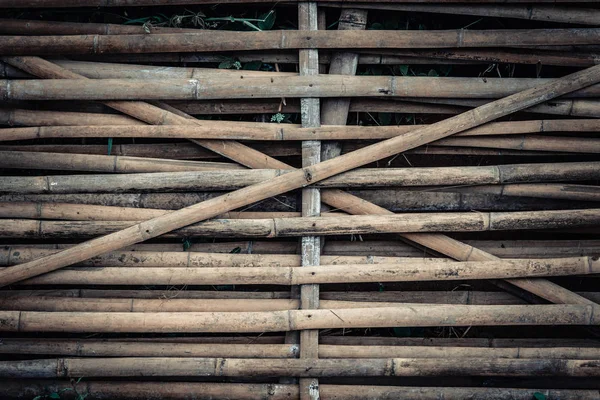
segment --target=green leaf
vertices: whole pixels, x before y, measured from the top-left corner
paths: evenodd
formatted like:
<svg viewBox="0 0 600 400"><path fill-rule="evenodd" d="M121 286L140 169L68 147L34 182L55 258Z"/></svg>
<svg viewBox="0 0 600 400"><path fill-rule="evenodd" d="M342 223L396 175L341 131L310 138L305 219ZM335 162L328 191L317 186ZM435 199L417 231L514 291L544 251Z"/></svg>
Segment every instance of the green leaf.
<svg viewBox="0 0 600 400"><path fill-rule="evenodd" d="M409 73L409 66L407 65L399 65L399 70L402 76L407 76Z"/></svg>
<svg viewBox="0 0 600 400"><path fill-rule="evenodd" d="M60 395L57 393L51 393L48 397L51 399L60 399Z"/></svg>
<svg viewBox="0 0 600 400"><path fill-rule="evenodd" d="M259 71L262 66L262 61L252 61L244 64L242 69L245 70L250 70Z"/></svg>
<svg viewBox="0 0 600 400"><path fill-rule="evenodd" d="M237 246L239 247L235 247L231 252L230 250L230 254L236 254L241 253L241 247Z"/></svg>
<svg viewBox="0 0 600 400"><path fill-rule="evenodd" d="M191 242L189 239L185 239L183 243L183 251L187 251L191 246L192 243Z"/></svg>
<svg viewBox="0 0 600 400"><path fill-rule="evenodd" d="M284 121L286 117L285 116L285 115L281 113L276 113L278 114L274 114L271 118L271 122L273 122L280 123Z"/></svg>
<svg viewBox="0 0 600 400"><path fill-rule="evenodd" d="M272 10L265 14L262 14L259 18L264 21L261 21L257 23L259 29L260 27L260 30L269 30L273 28L275 22L276 16L276 14L274 10Z"/></svg>
<svg viewBox="0 0 600 400"><path fill-rule="evenodd" d="M32 399L33 400L38 400L42 399L42 396L37 396Z"/></svg>
<svg viewBox="0 0 600 400"><path fill-rule="evenodd" d="M430 69L428 73L428 76L432 77L436 77L439 76L438 72L433 69Z"/></svg>
<svg viewBox="0 0 600 400"><path fill-rule="evenodd" d="M533 395L534 399L537 400L545 400L547 399L546 395L543 394L539 392L535 392Z"/></svg>
<svg viewBox="0 0 600 400"><path fill-rule="evenodd" d="M378 114L379 122L382 125L391 125L392 119L392 113L379 112Z"/></svg>
<svg viewBox="0 0 600 400"><path fill-rule="evenodd" d="M107 154L110 155L111 155L111 153L113 145L113 138L108 138L107 145Z"/></svg>
<svg viewBox="0 0 600 400"><path fill-rule="evenodd" d="M149 21L150 19L150 17L141 17L143 18L133 19L129 20L124 23L124 25L137 24L142 24Z"/></svg>
<svg viewBox="0 0 600 400"><path fill-rule="evenodd" d="M242 67L241 63L239 61L231 59L227 59L227 60L221 62L218 66L219 69L241 69Z"/></svg>
<svg viewBox="0 0 600 400"><path fill-rule="evenodd" d="M370 27L369 29L372 30L384 30L384 26L380 23L373 23Z"/></svg>

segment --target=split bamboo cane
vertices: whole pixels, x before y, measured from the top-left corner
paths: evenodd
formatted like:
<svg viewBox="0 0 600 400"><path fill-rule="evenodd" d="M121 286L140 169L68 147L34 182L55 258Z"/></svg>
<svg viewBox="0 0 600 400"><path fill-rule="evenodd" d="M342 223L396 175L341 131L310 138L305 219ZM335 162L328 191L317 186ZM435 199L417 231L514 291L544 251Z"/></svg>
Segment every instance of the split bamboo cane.
<svg viewBox="0 0 600 400"><path fill-rule="evenodd" d="M70 256L62 260L68 254L78 253L73 250L67 250L54 256L43 258L31 263L9 268L1 281L3 285L56 269L116 248L125 246L168 231L190 222L188 212L195 216L192 221L198 221L236 208L236 202L232 201L227 208L216 212L212 211L198 216L197 209L206 207L206 201L198 206L189 208L151 221L174 221L164 225L160 228L154 227L145 223L138 227L129 228L124 237L122 232L114 235L125 240L117 240L118 244L109 245L111 236L106 239L98 239L94 242L100 245L96 250L81 252L76 256ZM588 86L598 80L593 74L597 71L593 68L582 73L572 75L568 78L527 91L518 95L494 102L460 116L417 132L431 133L426 140L438 139L481 124L507 114L579 88ZM306 179L310 182L319 180L343 170L337 171L333 170L319 178L318 171L329 164L346 164L344 169L348 170L355 166L346 156L342 156L333 161L322 163L305 170L298 171L300 182L294 183L291 175L286 176L284 182L293 183L289 188L284 185L276 192L282 192L303 185ZM398 142L402 143L407 137L398 140L392 139L366 149L360 153L364 157L357 157L353 153L354 160L361 159L357 166L369 161L372 157L376 159L386 155L389 150L402 151L416 146L415 144L406 146L393 146ZM251 193L260 193L257 199L272 196L278 193L265 193L263 185L258 184L236 193L247 201ZM453 129L448 130L453 123L464 120ZM587 74L591 75L589 80L577 80ZM138 236L144 230L146 234ZM276 187L279 181L274 180ZM373 156L368 155L374 150ZM266 186L273 186L273 182ZM434 133L439 128L440 132ZM106 245L100 244L107 241ZM233 199L228 195L229 200ZM180 215L183 219L179 220Z"/></svg>
<svg viewBox="0 0 600 400"><path fill-rule="evenodd" d="M334 30L322 31L271 31L253 32L211 31L207 30L196 33L138 35L23 36L4 36L0 46L0 55L96 54L115 53L207 52L217 52L247 50L322 49L422 48L487 47L500 47L513 46L524 47L541 45L548 46L597 44L600 30L593 28L580 29L482 30L454 30L421 32L417 31L338 31Z"/></svg>

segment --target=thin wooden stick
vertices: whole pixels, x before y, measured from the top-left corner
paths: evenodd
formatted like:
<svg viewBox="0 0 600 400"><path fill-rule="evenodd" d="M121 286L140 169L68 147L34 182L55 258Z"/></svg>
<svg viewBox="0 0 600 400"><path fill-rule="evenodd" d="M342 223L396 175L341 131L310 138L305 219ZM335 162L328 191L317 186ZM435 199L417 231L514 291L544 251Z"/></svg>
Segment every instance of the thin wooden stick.
<svg viewBox="0 0 600 400"><path fill-rule="evenodd" d="M449 326L554 325L599 325L598 306L586 305L516 305L489 306L436 305L411 304L403 307L399 306L384 308L317 310L296 310L265 312L223 313L104 313L0 311L0 317L4 322L0 327L3 332L145 332L280 332L307 329L333 329L352 328ZM85 373L77 376L90 376Z"/></svg>
<svg viewBox="0 0 600 400"><path fill-rule="evenodd" d="M597 44L600 30L593 28L580 29L495 30L455 30L422 32L418 31L314 31L276 31L249 32L215 31L207 30L193 33L138 35L25 36L4 36L0 46L0 55L31 55L133 53L190 52L217 52L247 50L322 49L422 48L485 47L502 47L507 45L523 47L542 45L576 45Z"/></svg>

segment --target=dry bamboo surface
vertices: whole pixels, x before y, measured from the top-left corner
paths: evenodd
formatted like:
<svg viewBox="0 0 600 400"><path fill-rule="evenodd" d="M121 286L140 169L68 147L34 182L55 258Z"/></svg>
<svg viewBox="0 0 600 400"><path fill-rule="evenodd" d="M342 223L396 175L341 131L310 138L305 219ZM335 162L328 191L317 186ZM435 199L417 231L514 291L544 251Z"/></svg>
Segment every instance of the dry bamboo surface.
<svg viewBox="0 0 600 400"><path fill-rule="evenodd" d="M574 200L600 201L600 186L582 185L560 184L552 184L542 183L532 184L522 183L520 184L494 185L488 185L474 186L466 188L454 188L448 190L472 193L489 193L498 194L504 196L523 196L541 198L563 199Z"/></svg>
<svg viewBox="0 0 600 400"><path fill-rule="evenodd" d="M22 282L29 285L167 285L243 285L254 284L287 285L372 282L403 282L447 280L497 279L597 274L600 270L593 258L585 258L495 261L450 263L433 261L419 262L406 261L398 264L364 264L330 265L326 268L305 266L301 267L248 267L242 268L220 267L131 267L125 269L117 267L84 267L54 272ZM131 303L119 301L117 305L125 307L130 311ZM186 307L185 300L183 306L175 299L173 307ZM170 306L167 300L162 300L166 309ZM52 301L48 300L48 307L52 307ZM4 308L13 309L3 303ZM190 303L189 307L200 307ZM71 303L66 303L64 307L69 307ZM39 304L37 300L33 299L34 304ZM5 301L12 304L10 299ZM57 307L62 304L59 300ZM75 308L79 303L75 301Z"/></svg>
<svg viewBox="0 0 600 400"><path fill-rule="evenodd" d="M259 398L274 400L282 400L299 399L298 386L293 384L272 384L215 383L181 382L116 381L87 381L83 380L76 385L80 392L89 394L95 398L119 399L134 396L152 396L160 398L185 399L192 395L201 400L207 400L221 396L227 396L242 400L252 400ZM516 400L530 400L535 393L539 393L551 399L582 400L598 400L598 390L549 389L533 389L461 387L423 387L393 386L335 385L320 383L319 388L321 397L325 400L333 399L340 400L372 400L402 398L417 398L421 400L437 400L441 398L449 400L462 400L466 398L474 400L502 400L509 398ZM59 393L68 397L69 389L73 389L72 383L56 380L11 380L0 381L9 399L29 399L40 393Z"/></svg>
<svg viewBox="0 0 600 400"><path fill-rule="evenodd" d="M256 344L249 346L242 344L216 344L158 342L146 343L123 341L49 339L42 340L22 339L3 339L3 344L0 348L0 353L9 354L59 355L64 356L91 357L213 357L240 358L292 358L298 356L298 346L294 344ZM319 358L391 358L446 358L450 359L481 358L483 354L491 359L596 359L600 358L600 348L570 347L536 348L518 347L496 348L481 347L417 346L362 346L340 345L319 345Z"/></svg>
<svg viewBox="0 0 600 400"><path fill-rule="evenodd" d="M154 79L149 82L145 79L82 79L40 80L36 79L20 80L0 80L0 96L5 100L198 100L265 98L332 97L377 97L410 99L415 98L483 99L500 98L550 82L552 80L495 78L478 79L470 78L431 77L361 76L320 75L314 76L248 76L240 72L235 78L228 76L210 76L191 79ZM595 85L572 92L568 96L585 97L597 97L600 93L600 86Z"/></svg>
<svg viewBox="0 0 600 400"><path fill-rule="evenodd" d="M79 54L132 53L190 52L217 52L246 50L323 49L419 48L488 47L516 46L523 47L542 45L576 45L597 44L600 31L595 28L569 29L482 30L462 30L428 31L424 34L418 31L336 31L267 31L259 32L205 31L194 33L140 35L19 36L4 36L0 46L0 55L36 55Z"/></svg>
<svg viewBox="0 0 600 400"><path fill-rule="evenodd" d="M282 332L290 330L395 327L457 326L548 325L600 325L597 305L524 305L483 306L410 304L410 305L381 308L330 309L227 313L219 312L173 313L127 313L0 311L0 318L3 322L0 330L6 332L143 332L147 333L190 332Z"/></svg>
<svg viewBox="0 0 600 400"><path fill-rule="evenodd" d="M355 188L417 186L456 186L566 181L588 181L598 179L600 175L599 162L574 162L572 163L554 163L522 164L470 167L397 168L375 169L359 169L344 173L315 184L316 187L331 188ZM293 176L294 172L287 170L236 170L234 171L213 171L141 174L113 175L62 175L31 177L21 176L6 177L0 181L0 192L11 193L79 193L139 191L149 192L158 191L218 191L238 189L251 185L267 182L272 179Z"/></svg>
<svg viewBox="0 0 600 400"><path fill-rule="evenodd" d="M386 215L370 215L338 216L334 218L308 217L261 219L219 219L193 224L189 224L170 233L165 231L163 237L216 237L225 238L248 237L265 237L263 238L330 235L386 233L441 232L472 232L514 230L555 229L594 227L600 223L600 209L512 212L428 213L413 213ZM0 224L0 238L51 238L88 237L111 234L138 225L139 221L59 221L20 219L1 219ZM157 219L175 215L177 211L153 217ZM60 253L46 257L53 258Z"/></svg>
<svg viewBox="0 0 600 400"><path fill-rule="evenodd" d="M40 126L24 128L8 128L0 130L0 141L57 138L118 137L127 138L154 138L219 139L281 141L321 140L364 140L387 139L424 127L423 125L405 126L407 125L368 127L346 126L331 126L304 128L297 125L282 125L259 123L216 121L202 121L202 125L192 126L107 125L55 126ZM594 136L600 131L600 120L575 119L571 120L539 120L500 122L493 122L460 133L451 138L434 142L434 146L443 143L451 143L458 140L456 146L465 146L459 143L463 136L476 137L481 140L480 136L497 135L520 135L553 132L567 132L588 133ZM543 136L546 141L554 138ZM573 140L581 140L576 137L572 137ZM535 136L524 136L533 139Z"/></svg>

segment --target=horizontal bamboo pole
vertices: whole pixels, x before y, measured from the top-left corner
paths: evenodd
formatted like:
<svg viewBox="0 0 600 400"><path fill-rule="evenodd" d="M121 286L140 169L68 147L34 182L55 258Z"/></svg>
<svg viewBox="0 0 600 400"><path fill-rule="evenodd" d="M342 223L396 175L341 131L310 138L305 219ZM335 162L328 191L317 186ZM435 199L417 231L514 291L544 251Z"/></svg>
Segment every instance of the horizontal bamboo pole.
<svg viewBox="0 0 600 400"><path fill-rule="evenodd" d="M519 212L466 212L444 213L412 213L374 216L364 215L340 216L333 218L310 217L259 219L217 219L186 226L170 233L166 232L163 237L217 237L221 238L262 237L266 238L306 236L387 233L431 232L474 232L512 230L557 229L593 227L600 223L600 209L584 209L578 210L527 211ZM0 219L0 238L51 238L90 237L110 234L136 225L139 221L61 221L14 219ZM155 218L172 216L177 212L172 212Z"/></svg>
<svg viewBox="0 0 600 400"><path fill-rule="evenodd" d="M0 348L0 354L19 354L52 355L86 357L187 357L256 358L294 358L298 356L298 346L294 344L254 344L250 346L243 344L220 344L182 343L162 342L144 343L132 341L76 340L62 339L10 339L3 339L3 344ZM418 358L445 358L450 359L461 358L482 358L482 354L491 359L600 359L600 348L565 347L543 348L519 347L499 348L477 347L396 346L372 346L326 345L320 344L319 349L319 358Z"/></svg>
<svg viewBox="0 0 600 400"><path fill-rule="evenodd" d="M183 290L173 289L157 290L76 289L40 289L28 290L22 289L14 290L0 291L0 298L27 297L37 296L56 297L87 298L93 299L104 298L119 299L123 298L146 299L284 299L290 299L290 291L269 292L263 291L258 292L238 291ZM321 300L332 300L349 302L398 303L453 304L478 305L514 305L527 304L524 300L506 292L462 291L392 291L378 292L367 291L353 292L329 292L321 291L320 296ZM600 292L576 292L580 295L595 302L600 300Z"/></svg>
<svg viewBox="0 0 600 400"><path fill-rule="evenodd" d="M374 265L367 264L330 265L326 268L316 267L250 267L242 268L220 267L195 267L181 268L159 267L155 268L141 267L120 268L116 267L85 267L54 272L43 276L24 281L28 285L231 285L265 284L274 285L326 284L333 283L388 282L403 282L447 280L504 279L524 277L583 275L600 273L600 267L591 257L564 259L512 260L454 263L430 261L424 262L406 262L394 264L383 263ZM5 309L11 309L10 303L22 301L18 299L6 299L0 301ZM118 301L116 306L131 307L131 302ZM38 300L23 300L39 304ZM73 307L79 304L76 300Z"/></svg>
<svg viewBox="0 0 600 400"><path fill-rule="evenodd" d="M143 125L143 122L131 117L125 115L59 111L32 110L9 108L0 108L0 123L12 126L35 126L40 125L44 126L67 125Z"/></svg>
<svg viewBox="0 0 600 400"><path fill-rule="evenodd" d="M296 172L297 180L291 179L294 175L286 175L283 180L274 180L268 183L266 187L262 184L252 186L227 197L227 206L223 207L223 200L219 209L216 204L205 209L204 213L198 212L207 206L206 202L171 214L148 221L141 225L132 227L125 231L84 244L87 250L82 252L80 246L15 267L11 267L4 272L0 284L4 285L64 267L105 252L154 237L190 223L215 216L249 203L279 194L305 185L384 157L388 154L392 154L412 148L429 141L435 140L491 121L499 117L578 89L588 86L598 81L596 67L571 75L566 79L562 79L486 105L457 117L421 130L411 132L416 140L407 146L407 136L397 139L390 139L365 149L361 152L343 156ZM521 285L558 301L566 301L587 302L587 300L573 294L554 296L547 294L552 286L553 292L558 288L546 281L539 285L512 281L516 284ZM453 242L449 238L437 237L416 237L411 234L408 238L415 241L433 242L446 241L449 247ZM477 258L489 258L484 254L480 254ZM235 201L236 195L244 201ZM465 259L462 255L455 258ZM269 194L268 188L272 189Z"/></svg>
<svg viewBox="0 0 600 400"><path fill-rule="evenodd" d="M299 399L298 384L271 384L215 383L147 381L94 381L82 380L76 385L79 393L88 393L95 398L127 399L142 395L181 400L194 396L197 400L210 400L221 397L229 397L242 400L254 400L258 398L273 400L284 400ZM597 390L547 389L533 389L461 387L422 387L343 385L332 385L319 383L319 393L322 399L353 400L378 400L386 398L403 398L425 400L462 400L466 398L474 400L502 400L509 398L516 400L530 400L535 393L541 393L549 399L582 400L598 400ZM71 383L63 380L11 380L0 381L8 399L27 400L40 394L60 393L67 397L73 387Z"/></svg>
<svg viewBox="0 0 600 400"><path fill-rule="evenodd" d="M150 81L143 79L70 79L50 80L46 79L10 80L0 80L0 96L6 100L201 100L227 99L325 97L400 97L406 99L416 98L485 99L504 97L552 81L526 78L488 78L484 81L476 78L434 77L362 76L323 75L313 76L255 76L239 73L234 79L230 76L211 76L192 79L154 79ZM600 93L600 85L595 85L573 92L568 96L583 97L598 97Z"/></svg>
<svg viewBox="0 0 600 400"><path fill-rule="evenodd" d="M403 307L399 306L384 308L317 310L297 310L262 312L222 313L217 312L203 313L128 313L0 311L0 319L4 322L0 327L2 332L156 332L278 332L308 329L334 329L351 328L453 326L552 325L600 325L598 305L530 305L496 306L434 305L412 304Z"/></svg>
<svg viewBox="0 0 600 400"><path fill-rule="evenodd" d="M255 377L270 376L326 377L330 376L457 376L549 376L594 377L600 376L600 370L594 361L582 360L530 359L505 359L471 358L461 359L433 358L338 359L250 359L228 358L152 358L121 358L76 358L44 359L21 361L0 361L0 377L21 379L26 378L42 378L111 377L152 376L251 376Z"/></svg>
<svg viewBox="0 0 600 400"><path fill-rule="evenodd" d="M554 6L524 5L508 5L502 4L486 5L478 4L466 6L467 5L445 4L394 4L397 2L370 3L364 2L347 5L343 3L325 3L325 6L363 8L378 10L436 13L441 14L472 15L488 17L512 18L546 22L550 21L554 22L578 24L597 25L600 20L600 13L597 9L589 8L561 7Z"/></svg>
<svg viewBox="0 0 600 400"><path fill-rule="evenodd" d="M558 152L581 153L600 153L600 140L595 138L581 138L567 137L545 136L519 135L508 137L455 137L443 139L432 143L433 145L442 146L458 146L523 150L546 151Z"/></svg>
<svg viewBox="0 0 600 400"><path fill-rule="evenodd" d="M216 162L160 159L120 156L82 154L68 154L36 152L0 151L0 168L53 170L70 171L74 170L79 171L109 172L118 173L141 173L164 172L205 171L243 169L239 164Z"/></svg>
<svg viewBox="0 0 600 400"><path fill-rule="evenodd" d="M324 140L364 140L387 139L424 127L425 125L406 125L367 127L357 126L326 126L315 128L303 128L298 125L284 125L244 122L214 121L202 121L202 125L190 126L111 125L65 126L42 126L22 128L8 128L0 130L0 141L54 138L133 138L152 138L219 139L285 141ZM466 146L461 141L463 136L476 137L484 143L486 139L479 136L500 135L518 135L554 132L588 132L595 136L600 130L600 120L586 119L574 119L570 120L544 120L493 122L460 133L452 137L431 143L437 145L449 143L455 146ZM543 140L553 140L553 137L544 136ZM528 150L525 142L522 150ZM534 137L525 136L531 141ZM574 137L569 139L577 140L581 138Z"/></svg>
<svg viewBox="0 0 600 400"><path fill-rule="evenodd" d="M534 184L520 183L522 184L490 185L474 186L465 188L443 189L448 190L472 193L483 193L498 194L504 196L522 196L539 198L554 199L580 200L587 201L600 201L600 186L564 184L554 184L540 183Z"/></svg>
<svg viewBox="0 0 600 400"><path fill-rule="evenodd" d="M29 55L136 53L187 52L216 52L245 50L324 49L416 48L490 47L517 46L522 47L542 45L576 45L597 44L600 31L594 28L581 29L484 30L462 30L428 31L424 34L419 31L346 31L342 30L320 31L273 31L251 32L217 31L206 30L195 33L136 35L25 36L4 36L0 48L0 55Z"/></svg>
<svg viewBox="0 0 600 400"><path fill-rule="evenodd" d="M492 166L462 167L386 168L368 168L353 170L317 183L313 186L325 188L359 188L417 186L447 186L569 181L586 181L600 178L600 162L574 162L568 163L512 164ZM4 177L0 182L0 192L11 193L79 193L139 191L149 192L160 191L219 191L237 189L285 176L293 176L293 172L286 170L234 170L230 171L214 171L111 175L64 175L29 177L25 176Z"/></svg>

